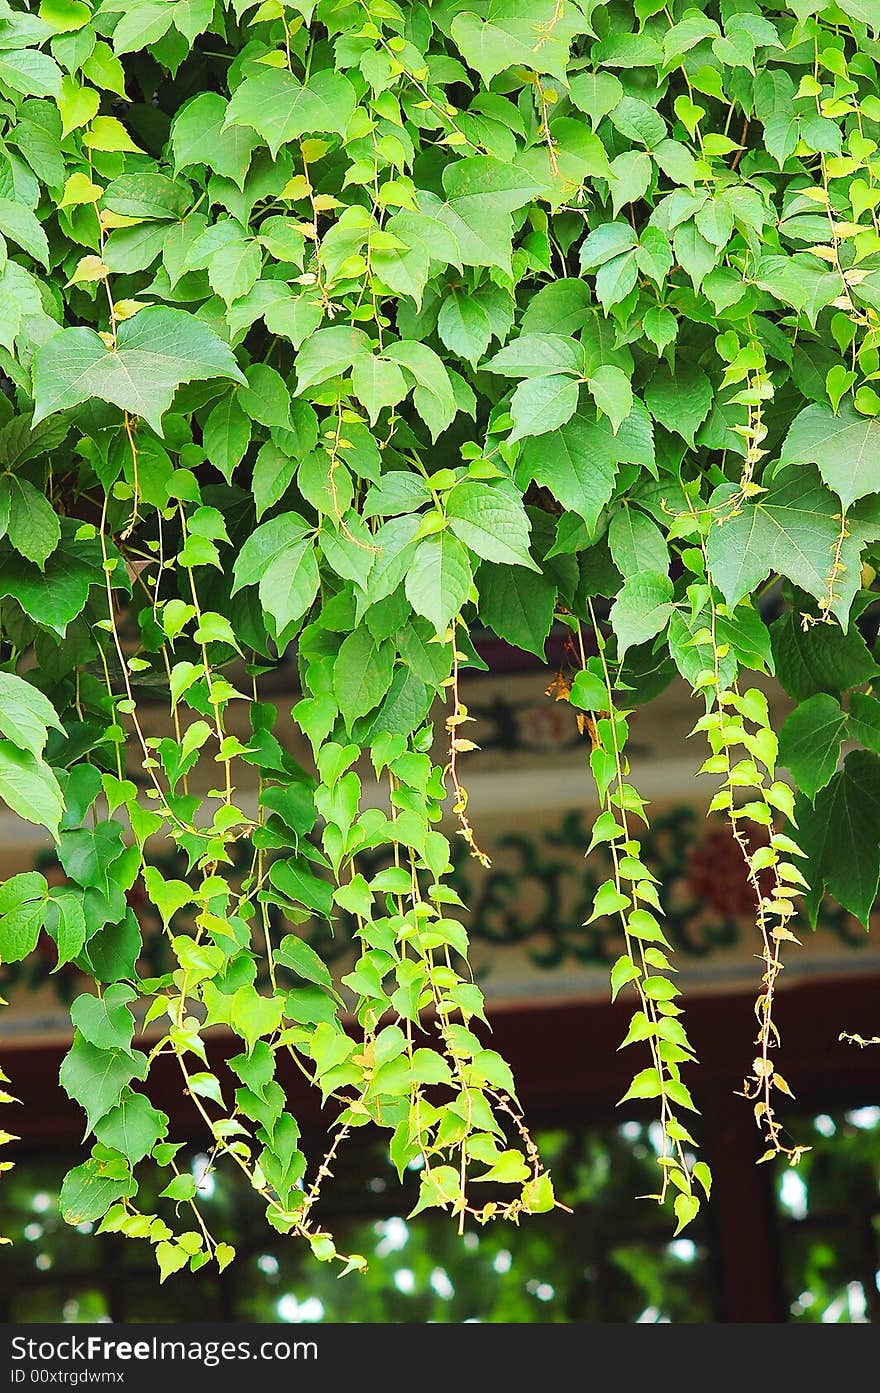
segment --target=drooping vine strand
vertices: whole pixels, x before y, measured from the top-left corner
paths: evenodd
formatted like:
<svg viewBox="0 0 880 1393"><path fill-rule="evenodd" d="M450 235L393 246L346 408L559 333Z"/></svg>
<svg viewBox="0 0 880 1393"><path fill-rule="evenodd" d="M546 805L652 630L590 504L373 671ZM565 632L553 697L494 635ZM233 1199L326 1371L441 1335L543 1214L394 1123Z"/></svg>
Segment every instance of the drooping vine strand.
<svg viewBox="0 0 880 1393"><path fill-rule="evenodd" d="M728 644L722 641L719 625L728 608L717 598L710 576L704 525L716 525L692 507L690 516L699 537L703 574L688 590L690 647L696 655L697 670L693 676L694 692L705 699L707 710L690 733L703 732L712 752L698 772L722 778L722 788L712 796L708 812L723 811L743 861L744 872L752 894L763 969L761 988L755 1003L758 1054L742 1091L754 1105L755 1119L768 1144L762 1161L781 1154L795 1165L808 1147L785 1144L775 1110L775 1090L791 1097L789 1085L774 1063L773 1052L781 1041L773 1015L778 983L783 967L782 952L785 942L800 943L789 927L806 880L791 858L805 855L792 836L774 827L780 813L794 824L794 794L788 785L775 777L779 743L770 723L767 697L757 688L739 689L737 666Z"/></svg>
<svg viewBox="0 0 880 1393"><path fill-rule="evenodd" d="M774 779L776 737L769 726L766 697L754 687L743 692L713 686L711 710L693 728L705 733L713 753L701 766L700 773L722 775L723 787L711 800L710 810L725 810L744 863L746 876L754 896L763 967L762 988L754 1005L758 1023L758 1054L744 1086L745 1096L754 1102L755 1117L769 1144L763 1160L782 1154L795 1165L807 1147L785 1145L775 1111L773 1089L791 1096L789 1086L771 1057L780 1040L773 1013L779 976L783 969L782 950L784 942L800 943L788 925L796 911L795 901L807 882L789 857L804 855L791 837L774 829L774 817L780 812L791 818L793 810L793 794L788 786ZM766 829L767 840L757 840L744 828L750 823ZM743 804L734 799L744 791L753 795ZM763 882L767 876L772 882L769 887Z"/></svg>
<svg viewBox="0 0 880 1393"><path fill-rule="evenodd" d="M708 1197L712 1180L708 1165L692 1156L697 1144L678 1117L679 1109L698 1111L681 1076L681 1065L695 1062L676 999L680 994L671 979L670 945L660 922L663 913L655 876L643 862L641 843L630 825L636 820L647 823L645 803L630 780L626 752L628 712L616 708L607 644L591 600L589 612L598 657L587 660L579 624L576 631L581 666L564 695L581 712L577 723L590 742L589 762L599 795L600 813L594 824L590 847L608 844L614 873L595 894L592 919L607 915L620 921L625 947L611 971L612 1000L631 983L639 1002L623 1045L646 1043L653 1063L638 1074L621 1100L658 1099L662 1144L658 1161L662 1175L657 1201L663 1204L672 1186L678 1232L696 1217L700 1206L700 1189Z"/></svg>
<svg viewBox="0 0 880 1393"><path fill-rule="evenodd" d="M459 774L459 755L479 748L474 743L460 734L461 725L473 720L460 697L460 665L463 656L458 647L457 630L461 621L459 616L449 633L452 656L452 672L446 683L452 699L452 709L445 722L446 731L449 737L449 760L447 768L454 795L452 810L459 823L459 833L463 838L470 854L486 869L491 865L491 859L478 843L467 811L469 799L468 791Z"/></svg>

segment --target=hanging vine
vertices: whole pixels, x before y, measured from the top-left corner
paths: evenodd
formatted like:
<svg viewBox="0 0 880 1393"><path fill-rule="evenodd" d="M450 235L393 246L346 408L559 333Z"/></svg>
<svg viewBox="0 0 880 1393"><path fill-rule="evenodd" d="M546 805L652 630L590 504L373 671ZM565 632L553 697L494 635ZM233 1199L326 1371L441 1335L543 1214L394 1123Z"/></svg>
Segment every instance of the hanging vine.
<svg viewBox="0 0 880 1393"><path fill-rule="evenodd" d="M627 1096L657 1108L660 1125L658 1200L671 1203L679 1231L696 1216L711 1179L681 1116L699 1106L699 1073L685 1029L658 885L641 852L648 810L626 756L630 722L677 675L696 696L716 810L728 818L751 892L761 966L756 1057L744 1086L771 1154L799 1159L780 1108L789 1089L774 1014L784 957L828 892L867 925L880 880L880 703L876 695L880 472L880 25L874 0L512 0L397 4L390 0L0 0L0 800L52 839L60 875L23 869L0 886L0 961L21 963L45 947L81 974L59 1086L85 1110L88 1151L63 1184L63 1214L151 1243L162 1277L235 1256L208 1231L198 1186L151 1088L154 1063L170 1061L200 1120L209 1168L233 1167L264 1201L267 1221L348 1272L364 1258L340 1253L319 1215L341 1149L364 1128L384 1132L393 1165L420 1171L419 1209L444 1208L457 1226L550 1211L557 1203L504 1059L487 1045L485 1001L468 968L467 910L451 885L452 837L489 863L468 793L469 719L464 681L488 632L545 662L549 635L570 637L574 657L551 686L577 710L599 808L592 843L607 845L615 873L599 890L592 917L617 920L622 950L611 983L635 1003L626 1043L643 1058ZM302 934L345 913L357 922L355 962L340 979ZM329 1136L306 1156L287 1084L294 1076L322 1098ZM137 905L146 898L161 922L166 958L147 976ZM764 680L774 677L793 707L774 731ZM160 1212L140 1207L141 1177L160 1168Z"/></svg>

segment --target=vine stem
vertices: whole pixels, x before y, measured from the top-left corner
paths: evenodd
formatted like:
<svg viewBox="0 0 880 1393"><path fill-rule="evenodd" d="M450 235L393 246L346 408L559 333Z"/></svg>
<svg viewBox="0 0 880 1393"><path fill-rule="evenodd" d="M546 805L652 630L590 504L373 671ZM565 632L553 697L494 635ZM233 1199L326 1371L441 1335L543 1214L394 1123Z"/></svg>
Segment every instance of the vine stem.
<svg viewBox="0 0 880 1393"><path fill-rule="evenodd" d="M450 738L448 771L453 784L454 798L453 811L459 823L459 833L463 837L471 855L485 868L491 867L491 859L477 843L473 827L467 815L468 793L460 778L458 771L458 754L477 748L471 741L461 739L456 733L461 725L473 720L460 698L460 656L457 643L457 626L461 621L459 615L453 623L451 631L452 663L452 675L449 681L452 698L452 713L446 718L445 728Z"/></svg>
<svg viewBox="0 0 880 1393"><path fill-rule="evenodd" d="M642 984L649 971L643 945L630 934L626 914L621 910L619 914L628 956L640 966L640 976L634 981L641 1008L653 1029L649 1037L649 1048L659 1082L661 1115L660 1120L664 1142L663 1156L675 1155L685 1177L690 1178L691 1170L680 1140L669 1135L669 1124L673 1116L667 1088L665 1064L661 1056L657 1031L659 1016L654 1001L646 996ZM619 796L618 807L626 841L631 840L623 790L625 779L616 725L612 678L607 657L606 646L591 598L588 598L588 607L602 669L610 718L609 723L615 770L615 780ZM615 885L619 895L629 899L624 889L616 840L610 842ZM662 1175L660 1202L665 1200L670 1182L667 1167L661 1163ZM578 622L577 633L582 668L586 668L586 658L581 630ZM611 810L608 803L605 810Z"/></svg>
<svg viewBox="0 0 880 1393"><path fill-rule="evenodd" d="M756 1120L765 1130L770 1149L762 1159L781 1153L795 1165L807 1147L787 1147L781 1139L781 1126L776 1118L772 1092L774 1085L782 1092L790 1093L790 1089L771 1061L770 1050L781 1042L773 1017L778 980L783 968L780 945L785 937L796 940L785 925L794 912L790 899L792 883L797 874L792 866L787 880L782 878L779 855L773 844L774 806L768 799L763 777L747 786L755 788L767 812L770 835L770 847L766 867L756 865L756 852L741 829L733 799L734 789L741 785L747 774L738 777L733 744L729 734L727 708L743 701L735 682L726 702L720 664L717 604L712 583L705 535L701 528L699 534L705 574L712 660L711 685L713 692L712 704L718 720L711 729L716 729L725 787L723 800L730 829L744 862L747 880L755 899L755 922L760 935L764 973L761 991L754 1006L759 1026L756 1043L760 1052L752 1074L744 1083L743 1094L751 1101L756 1100ZM771 870L774 882L772 895L767 896L761 884L760 873L764 869ZM781 920L775 929L770 926L769 915L772 911ZM755 775L759 774L753 751L746 745L752 755ZM699 520L691 506L691 515L699 527ZM770 752L765 749L763 763Z"/></svg>

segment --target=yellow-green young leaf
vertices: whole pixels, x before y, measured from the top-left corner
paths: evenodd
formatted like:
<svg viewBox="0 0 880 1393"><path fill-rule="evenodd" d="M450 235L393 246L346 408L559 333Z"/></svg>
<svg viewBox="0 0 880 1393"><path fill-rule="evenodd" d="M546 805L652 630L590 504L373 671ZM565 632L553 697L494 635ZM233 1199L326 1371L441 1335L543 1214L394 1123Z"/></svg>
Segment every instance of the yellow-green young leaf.
<svg viewBox="0 0 880 1393"><path fill-rule="evenodd" d="M235 1249L230 1245L226 1243L217 1243L214 1249L214 1257L221 1272L235 1259Z"/></svg>
<svg viewBox="0 0 880 1393"><path fill-rule="evenodd" d="M692 1176L702 1187L707 1197L711 1194L712 1178L708 1165L705 1162L699 1161L692 1166Z"/></svg>
<svg viewBox="0 0 880 1393"><path fill-rule="evenodd" d="M193 902L194 896L191 887L184 882L167 878L154 866L144 866L143 879L150 898L159 910L163 922L167 927L176 912L184 906Z"/></svg>
<svg viewBox="0 0 880 1393"><path fill-rule="evenodd" d="M192 1199L197 1191L196 1182L193 1176L187 1172L177 1173L160 1193L160 1197L166 1197L177 1202Z"/></svg>
<svg viewBox="0 0 880 1393"><path fill-rule="evenodd" d="M618 1106L624 1102L636 1099L647 1099L661 1096L663 1085L657 1069L652 1067L642 1070L634 1079L626 1093L619 1101Z"/></svg>
<svg viewBox="0 0 880 1393"><path fill-rule="evenodd" d="M629 898L619 890L613 881L607 881L599 889L594 897L592 913L587 923L593 923L596 919L616 914L628 907L630 903Z"/></svg>
<svg viewBox="0 0 880 1393"><path fill-rule="evenodd" d="M93 149L104 152L114 152L131 151L137 153L142 153L121 122L115 117L99 115L95 117L90 123L83 137L83 144Z"/></svg>
<svg viewBox="0 0 880 1393"><path fill-rule="evenodd" d="M669 1079L667 1082L667 1093L673 1102L694 1112L698 1111L687 1088L679 1081L675 1079Z"/></svg>
<svg viewBox="0 0 880 1393"><path fill-rule="evenodd" d="M674 1203L674 1209L677 1221L675 1232L676 1236L698 1215L700 1204L698 1197L693 1194L681 1193L676 1196Z"/></svg>
<svg viewBox="0 0 880 1393"><path fill-rule="evenodd" d="M166 1241L157 1244L155 1250L156 1259L160 1273L160 1283L163 1283L171 1275L187 1265L189 1256L185 1250L176 1243Z"/></svg>
<svg viewBox="0 0 880 1393"><path fill-rule="evenodd" d="M75 172L69 176L65 184L63 195L59 204L59 208L95 203L101 196L103 191L102 186L95 183L83 172Z"/></svg>
<svg viewBox="0 0 880 1393"><path fill-rule="evenodd" d="M627 917L626 924L628 933L644 942L665 942L665 938L658 921L650 912L640 909L634 909Z"/></svg>

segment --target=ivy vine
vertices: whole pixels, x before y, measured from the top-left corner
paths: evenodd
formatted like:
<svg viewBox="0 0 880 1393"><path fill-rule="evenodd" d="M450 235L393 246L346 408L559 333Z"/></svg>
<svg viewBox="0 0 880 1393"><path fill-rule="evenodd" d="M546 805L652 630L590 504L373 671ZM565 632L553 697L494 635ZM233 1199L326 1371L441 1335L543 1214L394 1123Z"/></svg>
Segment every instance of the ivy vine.
<svg viewBox="0 0 880 1393"><path fill-rule="evenodd" d="M608 846L613 872L597 893L593 917L618 916L626 943L611 980L635 1005L626 1043L642 1054L627 1098L654 1100L663 1131L656 1198L673 1205L678 1231L695 1217L712 1181L684 1120L699 1097L656 881L642 859L639 832L649 817L625 752L630 717L677 673L692 687L714 807L728 815L755 905L757 1053L745 1086L771 1155L803 1152L780 1123L774 995L799 906L814 918L826 890L866 923L880 881L880 698L875 694L880 508L880 5L871 0L526 0L191 0L0 0L0 799L53 837L64 883L27 870L0 885L0 959L11 964L34 954L42 934L95 985L71 1005L73 1037L59 1081L84 1110L91 1152L64 1181L64 1216L152 1243L161 1276L235 1256L211 1235L166 1116L150 1100L150 1066L170 1057L210 1139L210 1165L235 1167L265 1202L267 1221L348 1272L365 1259L338 1251L314 1208L339 1148L361 1127L384 1130L396 1168L420 1167L420 1202L481 1223L547 1211L557 1204L503 1058L486 1044L483 994L469 977L466 909L451 884L451 835L486 862L467 798L468 719L460 673L481 664L473 637L484 629L543 659L551 626L567 632L567 656L549 691L572 704L600 806L591 842ZM319 1091L331 1124L324 1158L306 1158L277 1066L284 1058ZM296 928L344 912L356 918L359 959L339 981ZM314 756L305 769L284 748L264 683L285 662L302 692L291 713ZM176 967L159 977L140 975L141 929L128 898L136 884L159 913ZM138 1208L140 1166L166 1168L162 1214ZM796 705L774 733L759 676L774 673ZM221 1078L206 1051L214 1027L241 1040ZM250 735L233 734L228 713L244 708Z"/></svg>

